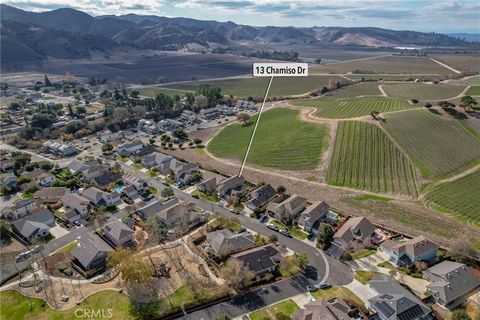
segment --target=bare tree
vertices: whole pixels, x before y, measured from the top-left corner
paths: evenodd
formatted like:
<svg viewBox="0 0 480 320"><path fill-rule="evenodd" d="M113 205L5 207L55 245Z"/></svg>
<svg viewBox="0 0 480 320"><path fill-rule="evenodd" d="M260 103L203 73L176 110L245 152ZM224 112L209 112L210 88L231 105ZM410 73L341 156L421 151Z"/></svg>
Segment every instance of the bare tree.
<svg viewBox="0 0 480 320"><path fill-rule="evenodd" d="M243 122L243 125L246 126L249 124L250 120L250 115L249 115L245 113L238 113L236 117L237 121L242 122Z"/></svg>
<svg viewBox="0 0 480 320"><path fill-rule="evenodd" d="M222 268L222 273L229 284L233 289L238 290L248 286L256 275L250 270L248 266L244 265L244 263L237 259L229 259L226 263Z"/></svg>

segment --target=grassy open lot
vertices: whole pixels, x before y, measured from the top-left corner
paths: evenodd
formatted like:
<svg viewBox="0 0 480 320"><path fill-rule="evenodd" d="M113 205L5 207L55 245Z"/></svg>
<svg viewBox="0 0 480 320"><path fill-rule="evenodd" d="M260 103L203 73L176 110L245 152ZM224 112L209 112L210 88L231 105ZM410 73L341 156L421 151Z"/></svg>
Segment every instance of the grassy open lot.
<svg viewBox="0 0 480 320"><path fill-rule="evenodd" d="M251 147L247 163L280 170L303 170L314 169L321 162L321 154L327 147L328 126L302 122L299 119L299 111L289 109L274 109L263 113L257 129L255 138ZM245 154L254 125L257 116L251 118L251 124L247 126L236 124L230 125L223 129L207 146L208 151L218 157L241 161Z"/></svg>
<svg viewBox="0 0 480 320"><path fill-rule="evenodd" d="M365 285L371 280L378 274L377 272L360 270L355 272L355 279Z"/></svg>
<svg viewBox="0 0 480 320"><path fill-rule="evenodd" d="M263 97L269 81L269 77L259 77L255 78L243 78L222 80L181 83L170 86L169 87L176 89L195 91L199 84L206 83L212 85L222 87L222 93L226 95L232 95L240 97ZM336 81L345 82L345 79L337 76L310 76L306 77L278 77L273 79L269 94L269 97L279 96L298 95L304 94L317 89L327 86L329 79L332 78Z"/></svg>
<svg viewBox="0 0 480 320"><path fill-rule="evenodd" d="M250 320L264 320L265 318L270 319L280 319L275 315L281 313L289 317L296 311L300 308L298 306L291 298L282 302L273 305L253 312L249 314Z"/></svg>
<svg viewBox="0 0 480 320"><path fill-rule="evenodd" d="M338 98L349 98L363 96L369 96L382 95L378 87L380 84L376 82L364 82L360 83L346 86L332 92L327 96L332 96Z"/></svg>
<svg viewBox="0 0 480 320"><path fill-rule="evenodd" d="M345 121L339 123L332 157L328 167L326 179L327 183L338 186L344 186L371 191L389 193L397 193L415 196L417 192L413 167L410 161L378 126L358 121Z"/></svg>
<svg viewBox="0 0 480 320"><path fill-rule="evenodd" d="M6 291L0 293L0 302L1 315L2 320L43 319L53 320L78 319L75 315L75 310L79 308L86 309L100 310L103 309L106 315L109 308L113 309L113 318L123 320L134 319L130 312L130 301L127 295L111 290L113 291L103 291L95 293L88 297L77 307L63 311L56 311L51 308L40 299L28 298L15 291Z"/></svg>
<svg viewBox="0 0 480 320"><path fill-rule="evenodd" d="M425 198L433 203L437 207L445 211L453 213L458 215L462 218L477 226L480 226L480 187L480 171L475 171L475 172L456 180L446 183L436 185L426 194Z"/></svg>
<svg viewBox="0 0 480 320"><path fill-rule="evenodd" d="M449 99L458 96L465 88L465 86L456 85L440 84L411 83L400 83L398 84L384 84L383 88L387 96L395 98L404 99L414 99L426 101L427 100L440 100Z"/></svg>
<svg viewBox="0 0 480 320"><path fill-rule="evenodd" d="M408 74L452 74L452 71L436 63L425 57L386 56L386 57L375 58L366 60L350 61L332 64L311 66L308 74L331 73L348 73L352 72L363 73L385 73Z"/></svg>
<svg viewBox="0 0 480 320"><path fill-rule="evenodd" d="M480 96L480 86L473 86L471 87L467 90L466 95L475 96Z"/></svg>
<svg viewBox="0 0 480 320"><path fill-rule="evenodd" d="M362 310L366 310L363 301L350 290L348 288L342 287L334 287L323 290L319 290L311 293L317 299L322 298L326 300L336 297L338 297L344 300L349 300L354 302L356 306L362 309Z"/></svg>
<svg viewBox="0 0 480 320"><path fill-rule="evenodd" d="M411 156L414 161L420 168L425 176L435 178L441 178L460 171L480 162L480 136L472 130L468 130L457 121L451 118L443 117L424 110L414 110L409 112L393 113L386 116L386 121L382 124L389 133L402 147Z"/></svg>
<svg viewBox="0 0 480 320"><path fill-rule="evenodd" d="M320 98L308 99L300 99L291 101L292 104L298 106L304 106L318 108L314 115L323 118L340 119L364 116L369 114L373 111L377 111L381 113L402 110L412 108L414 107L406 101L382 97L374 97L352 98L338 99L327 97L318 97Z"/></svg>
<svg viewBox="0 0 480 320"><path fill-rule="evenodd" d="M190 90L182 90L169 88L161 87L149 87L151 88L146 88L138 89L138 92L139 90L141 96L151 97L155 97L156 95L161 93L172 97L175 95L179 95L181 97L185 96L185 94Z"/></svg>

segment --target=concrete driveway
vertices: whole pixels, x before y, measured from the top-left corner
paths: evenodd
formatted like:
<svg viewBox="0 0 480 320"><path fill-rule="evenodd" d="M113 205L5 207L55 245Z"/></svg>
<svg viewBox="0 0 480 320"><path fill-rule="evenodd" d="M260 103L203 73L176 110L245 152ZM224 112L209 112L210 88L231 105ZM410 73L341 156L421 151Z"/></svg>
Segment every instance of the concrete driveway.
<svg viewBox="0 0 480 320"><path fill-rule="evenodd" d="M61 226L57 224L52 228L50 229L50 233L57 239L62 237L69 233L69 231Z"/></svg>
<svg viewBox="0 0 480 320"><path fill-rule="evenodd" d="M367 305L368 303L368 299L372 299L375 295L368 287L367 285L364 285L357 280L355 278L352 282L344 286L350 290L357 296Z"/></svg>

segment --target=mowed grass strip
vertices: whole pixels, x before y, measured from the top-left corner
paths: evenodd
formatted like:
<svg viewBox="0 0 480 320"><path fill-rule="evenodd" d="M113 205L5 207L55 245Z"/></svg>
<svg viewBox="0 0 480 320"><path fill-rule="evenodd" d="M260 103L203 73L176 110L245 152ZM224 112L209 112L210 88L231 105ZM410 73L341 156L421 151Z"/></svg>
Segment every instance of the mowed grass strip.
<svg viewBox="0 0 480 320"><path fill-rule="evenodd" d="M314 115L323 118L339 119L357 117L368 115L371 111L386 112L397 111L415 107L408 103L409 102L382 97L371 97L355 98L337 99L326 97L319 97L321 98L307 99L300 99L291 101L292 104L298 106L304 106L318 108Z"/></svg>
<svg viewBox="0 0 480 320"><path fill-rule="evenodd" d="M313 169L321 163L321 155L328 143L328 126L299 121L299 111L288 109L272 109L262 114L248 158L247 164L256 165L268 168L284 170L306 170ZM238 124L229 125L219 132L207 146L207 150L217 157L242 161L257 117L252 117L249 127Z"/></svg>
<svg viewBox="0 0 480 320"><path fill-rule="evenodd" d="M339 123L333 154L327 172L327 183L338 186L342 186L377 192L403 194L416 196L417 192L413 167L409 159L397 148L383 131L378 126L358 121L345 121Z"/></svg>
<svg viewBox="0 0 480 320"><path fill-rule="evenodd" d="M224 95L231 95L239 97L264 97L269 80L268 76L267 77L243 78L209 81L198 81L185 83L181 83L169 86L171 88L185 90L195 91L200 84L209 84L213 86L217 86L221 88ZM301 95L328 85L329 79L343 83L348 80L335 76L309 76L307 77L277 77L273 79L269 94L269 97L296 95Z"/></svg>
<svg viewBox="0 0 480 320"><path fill-rule="evenodd" d="M465 86L458 85L438 84L412 83L402 83L398 84L384 84L382 88L389 97L397 98L401 99L405 99L430 100L441 100L453 98L459 95L465 88Z"/></svg>
<svg viewBox="0 0 480 320"><path fill-rule="evenodd" d="M425 196L426 200L432 202L441 209L458 215L474 225L480 228L480 187L480 169L468 175L456 180L449 182L436 185Z"/></svg>
<svg viewBox="0 0 480 320"><path fill-rule="evenodd" d="M388 114L386 120L382 125L389 133L402 147L407 152L422 171L423 175L432 178L442 178L461 171L480 162L480 136L472 130L468 130L456 120L442 116L434 114L426 110L419 109L406 112Z"/></svg>
<svg viewBox="0 0 480 320"><path fill-rule="evenodd" d="M148 88L134 89L139 91L141 96L150 97L155 97L156 95L161 93L172 97L175 95L177 95L181 97L185 96L185 94L190 91L188 90L180 90L161 87L152 87Z"/></svg>

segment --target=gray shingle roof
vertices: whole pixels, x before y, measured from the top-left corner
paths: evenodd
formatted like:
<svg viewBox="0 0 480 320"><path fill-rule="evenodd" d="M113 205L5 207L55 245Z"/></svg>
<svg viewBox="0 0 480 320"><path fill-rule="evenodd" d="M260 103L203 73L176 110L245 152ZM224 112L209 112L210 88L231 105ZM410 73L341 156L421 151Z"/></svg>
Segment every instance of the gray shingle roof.
<svg viewBox="0 0 480 320"><path fill-rule="evenodd" d="M120 220L115 218L109 220L109 222L105 224L103 228L104 232L108 233L110 236L117 240L123 239L125 237L134 233L135 232L131 229L124 223Z"/></svg>
<svg viewBox="0 0 480 320"><path fill-rule="evenodd" d="M17 231L20 234L26 238L28 238L34 234L38 229L48 229L54 226L54 221L52 224L51 222L54 218L51 212L47 208L42 208L19 220L12 225Z"/></svg>
<svg viewBox="0 0 480 320"><path fill-rule="evenodd" d="M434 281L426 287L432 292L437 292L441 299L447 303L471 291L480 286L480 281L469 269L466 265L460 263L448 261L444 261L426 270L424 276Z"/></svg>
<svg viewBox="0 0 480 320"><path fill-rule="evenodd" d="M245 232L237 234L235 234L228 229L219 230L207 233L206 237L212 249L217 256L224 256L247 249L255 246L255 242L252 236L249 232Z"/></svg>
<svg viewBox="0 0 480 320"><path fill-rule="evenodd" d="M369 281L368 285L378 293L378 295L368 300L370 304L384 319L393 320L415 320L430 313L432 311L411 293L390 277L386 275L381 274L376 276L373 280Z"/></svg>
<svg viewBox="0 0 480 320"><path fill-rule="evenodd" d="M308 303L303 306L304 309L297 310L292 316L292 320L348 320L352 319L348 316L349 307L342 299L334 297L328 301L320 298L312 302Z"/></svg>
<svg viewBox="0 0 480 320"><path fill-rule="evenodd" d="M270 184L265 184L267 185L262 186L256 190L252 191L249 196L251 199L249 202L253 204L256 208L257 207L263 206L273 199L276 195L277 194L275 190Z"/></svg>
<svg viewBox="0 0 480 320"><path fill-rule="evenodd" d="M112 248L98 236L90 233L85 233L87 234L82 235L78 242L76 246L71 252L71 253L80 263L86 270L90 263L96 258L99 253L112 251Z"/></svg>

